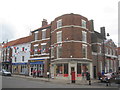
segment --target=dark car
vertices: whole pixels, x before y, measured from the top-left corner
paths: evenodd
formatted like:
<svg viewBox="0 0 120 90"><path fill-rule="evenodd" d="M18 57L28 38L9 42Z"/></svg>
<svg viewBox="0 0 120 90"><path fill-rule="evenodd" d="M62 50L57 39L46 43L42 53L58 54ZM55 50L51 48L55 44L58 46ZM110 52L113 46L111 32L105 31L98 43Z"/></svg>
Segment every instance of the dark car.
<svg viewBox="0 0 120 90"><path fill-rule="evenodd" d="M115 83L120 84L120 75L117 75L115 78Z"/></svg>

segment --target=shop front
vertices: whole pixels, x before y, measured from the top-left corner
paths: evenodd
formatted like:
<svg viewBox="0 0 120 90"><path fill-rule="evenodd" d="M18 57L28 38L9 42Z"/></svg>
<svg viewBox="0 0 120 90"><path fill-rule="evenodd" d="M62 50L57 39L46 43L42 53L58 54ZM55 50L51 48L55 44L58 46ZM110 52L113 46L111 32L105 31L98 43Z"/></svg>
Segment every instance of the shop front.
<svg viewBox="0 0 120 90"><path fill-rule="evenodd" d="M86 62L74 61L70 61L68 62L56 62L52 63L51 68L51 77L59 79L67 79L71 80L71 72L74 71L75 72L75 76L76 80L82 80L84 78L85 80L87 70L89 73L90 71L91 77L92 79L93 75L91 74L93 74L92 67L92 62Z"/></svg>
<svg viewBox="0 0 120 90"><path fill-rule="evenodd" d="M28 63L27 62L25 63L12 63L12 72L15 74L27 75L28 73Z"/></svg>
<svg viewBox="0 0 120 90"><path fill-rule="evenodd" d="M29 60L29 76L32 76L33 74L33 70L37 71L36 72L36 76L39 77L43 77L44 75L44 60L46 59L33 59Z"/></svg>

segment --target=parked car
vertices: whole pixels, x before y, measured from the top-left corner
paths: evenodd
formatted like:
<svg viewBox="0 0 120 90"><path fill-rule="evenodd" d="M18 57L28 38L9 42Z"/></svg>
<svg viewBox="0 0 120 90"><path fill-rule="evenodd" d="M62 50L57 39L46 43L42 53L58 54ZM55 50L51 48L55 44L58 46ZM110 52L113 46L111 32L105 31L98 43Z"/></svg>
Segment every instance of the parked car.
<svg viewBox="0 0 120 90"><path fill-rule="evenodd" d="M117 75L115 78L115 83L120 84L120 75Z"/></svg>
<svg viewBox="0 0 120 90"><path fill-rule="evenodd" d="M3 68L1 72L0 70L0 74L3 76L11 76L11 72L8 71L4 69Z"/></svg>

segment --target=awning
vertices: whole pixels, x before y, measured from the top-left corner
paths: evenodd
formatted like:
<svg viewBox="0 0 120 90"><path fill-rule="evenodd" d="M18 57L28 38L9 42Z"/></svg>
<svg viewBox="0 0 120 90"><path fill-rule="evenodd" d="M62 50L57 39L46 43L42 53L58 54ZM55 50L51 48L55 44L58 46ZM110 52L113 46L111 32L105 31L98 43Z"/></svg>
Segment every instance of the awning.
<svg viewBox="0 0 120 90"><path fill-rule="evenodd" d="M12 65L26 65L28 63L12 63Z"/></svg>

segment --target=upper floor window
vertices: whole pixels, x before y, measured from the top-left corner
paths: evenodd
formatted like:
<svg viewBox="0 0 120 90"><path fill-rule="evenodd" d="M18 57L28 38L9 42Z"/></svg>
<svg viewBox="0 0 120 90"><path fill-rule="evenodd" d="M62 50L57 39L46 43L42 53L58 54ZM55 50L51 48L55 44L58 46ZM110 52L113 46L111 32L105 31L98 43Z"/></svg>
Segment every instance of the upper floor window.
<svg viewBox="0 0 120 90"><path fill-rule="evenodd" d="M57 21L57 28L58 28L62 27L62 19L61 19Z"/></svg>
<svg viewBox="0 0 120 90"><path fill-rule="evenodd" d="M54 47L52 47L51 50L51 57L54 57L55 53L54 51Z"/></svg>
<svg viewBox="0 0 120 90"><path fill-rule="evenodd" d="M34 54L38 54L38 44L35 44L34 47Z"/></svg>
<svg viewBox="0 0 120 90"><path fill-rule="evenodd" d="M101 53L101 49L102 50L100 45L99 48L99 53Z"/></svg>
<svg viewBox="0 0 120 90"><path fill-rule="evenodd" d="M106 46L105 50L106 48L106 54L108 54L108 48Z"/></svg>
<svg viewBox="0 0 120 90"><path fill-rule="evenodd" d="M60 32L57 32L57 42L62 42L62 31L58 31Z"/></svg>
<svg viewBox="0 0 120 90"><path fill-rule="evenodd" d="M86 21L84 20L82 20L82 27L85 28L86 28Z"/></svg>
<svg viewBox="0 0 120 90"><path fill-rule="evenodd" d="M24 56L22 56L22 61L24 61Z"/></svg>
<svg viewBox="0 0 120 90"><path fill-rule="evenodd" d="M58 45L57 48L57 58L60 58L62 55L62 45Z"/></svg>
<svg viewBox="0 0 120 90"><path fill-rule="evenodd" d="M41 47L42 51L41 49L41 54L42 54L46 52L46 43L41 43Z"/></svg>
<svg viewBox="0 0 120 90"><path fill-rule="evenodd" d="M42 39L46 39L46 29L45 29L43 30L42 31Z"/></svg>
<svg viewBox="0 0 120 90"><path fill-rule="evenodd" d="M83 31L82 32L82 41L87 42L87 32Z"/></svg>
<svg viewBox="0 0 120 90"><path fill-rule="evenodd" d="M83 58L87 58L87 45L83 44L82 47L82 52Z"/></svg>
<svg viewBox="0 0 120 90"><path fill-rule="evenodd" d="M38 40L38 31L37 31L35 32L34 33L34 40Z"/></svg>
<svg viewBox="0 0 120 90"><path fill-rule="evenodd" d="M16 63L17 59L16 56L14 60Z"/></svg>

